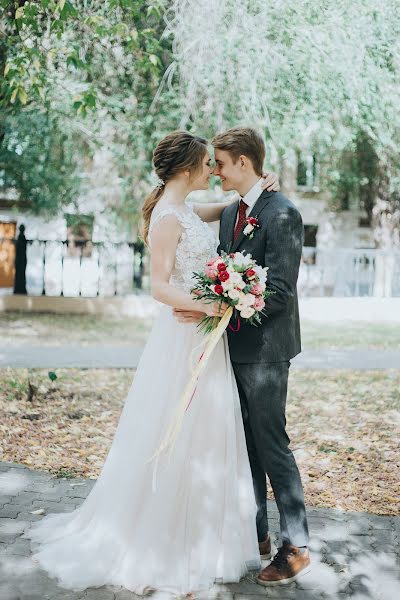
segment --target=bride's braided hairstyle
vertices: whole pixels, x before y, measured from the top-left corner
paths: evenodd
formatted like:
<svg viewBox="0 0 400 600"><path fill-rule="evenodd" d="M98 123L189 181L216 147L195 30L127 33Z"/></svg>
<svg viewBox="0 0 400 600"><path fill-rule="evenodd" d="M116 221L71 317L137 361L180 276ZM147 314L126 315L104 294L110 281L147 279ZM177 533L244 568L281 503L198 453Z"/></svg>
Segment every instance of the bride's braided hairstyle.
<svg viewBox="0 0 400 600"><path fill-rule="evenodd" d="M156 174L160 180L158 184L145 200L142 209L142 218L143 222L142 233L143 240L147 243L150 220L152 212L163 193L165 184L182 171L189 170L192 175L198 171L200 167L207 150L207 141L203 138L196 136L184 131L174 131L161 140L153 152L153 163Z"/></svg>

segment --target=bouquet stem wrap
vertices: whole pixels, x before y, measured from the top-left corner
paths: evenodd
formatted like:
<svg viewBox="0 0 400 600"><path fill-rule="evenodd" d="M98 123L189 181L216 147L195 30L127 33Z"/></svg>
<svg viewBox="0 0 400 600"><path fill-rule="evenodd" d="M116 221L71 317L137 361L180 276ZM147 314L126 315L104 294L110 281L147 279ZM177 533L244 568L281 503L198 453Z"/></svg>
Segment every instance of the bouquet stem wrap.
<svg viewBox="0 0 400 600"><path fill-rule="evenodd" d="M158 458L164 451L171 454L177 438L182 427L183 418L195 392L200 375L205 368L212 353L215 347L222 336L228 324L233 313L233 308L229 307L224 314L216 328L207 335L204 351L195 368L190 365L191 371L191 377L186 386L180 399L174 416L158 448L150 460L151 461Z"/></svg>

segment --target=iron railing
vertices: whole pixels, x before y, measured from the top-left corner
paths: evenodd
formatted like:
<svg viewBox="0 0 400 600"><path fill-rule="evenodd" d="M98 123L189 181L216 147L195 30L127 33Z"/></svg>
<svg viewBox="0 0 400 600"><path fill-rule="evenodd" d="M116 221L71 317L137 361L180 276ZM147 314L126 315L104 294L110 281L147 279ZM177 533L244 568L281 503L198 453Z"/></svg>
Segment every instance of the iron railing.
<svg viewBox="0 0 400 600"><path fill-rule="evenodd" d="M16 245L14 292L32 295L93 297L122 295L149 290L149 256L142 242L114 242L26 240L20 236L18 240L0 239L0 243L7 241ZM375 249L320 249L304 247L298 282L299 296L357 296L400 297L400 251L391 252Z"/></svg>
<svg viewBox="0 0 400 600"><path fill-rule="evenodd" d="M21 240L21 235L18 240L0 239L0 243L7 241L16 245L15 262L15 279L14 292L37 296L41 295L52 296L80 296L87 297L123 295L148 289L147 263L148 259L142 242L95 242L84 240L79 241Z"/></svg>
<svg viewBox="0 0 400 600"><path fill-rule="evenodd" d="M377 249L352 249L346 248L320 249L304 247L298 282L299 295L306 296L318 296L357 297L364 296L387 297L400 297L400 251L385 251Z"/></svg>

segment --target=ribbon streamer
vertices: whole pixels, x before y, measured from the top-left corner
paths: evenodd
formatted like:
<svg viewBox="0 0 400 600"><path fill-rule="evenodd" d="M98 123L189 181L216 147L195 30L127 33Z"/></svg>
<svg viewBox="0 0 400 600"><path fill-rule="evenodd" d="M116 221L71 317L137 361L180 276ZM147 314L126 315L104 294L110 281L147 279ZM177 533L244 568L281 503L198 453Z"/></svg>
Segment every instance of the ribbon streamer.
<svg viewBox="0 0 400 600"><path fill-rule="evenodd" d="M212 353L215 347L222 336L228 324L233 313L233 308L229 307L224 314L215 330L209 333L206 339L205 347L202 355L195 368L190 365L191 371L191 377L185 388L183 393L180 399L174 416L158 448L150 460L150 462L156 459L156 465L160 455L164 452L168 452L170 457L181 428L185 413L191 402L193 396L196 390L198 380L200 375L205 368Z"/></svg>

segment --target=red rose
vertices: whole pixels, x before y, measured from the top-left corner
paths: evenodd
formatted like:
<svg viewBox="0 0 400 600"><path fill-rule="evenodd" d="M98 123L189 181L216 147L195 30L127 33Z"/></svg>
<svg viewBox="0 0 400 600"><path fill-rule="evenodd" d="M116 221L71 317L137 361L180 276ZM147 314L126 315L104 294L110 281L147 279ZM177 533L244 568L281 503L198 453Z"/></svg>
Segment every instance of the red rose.
<svg viewBox="0 0 400 600"><path fill-rule="evenodd" d="M230 258L234 258L235 256L235 254L234 253L230 253L229 256Z"/></svg>
<svg viewBox="0 0 400 600"><path fill-rule="evenodd" d="M224 263L219 263L217 267L218 271L225 271L227 267L226 266Z"/></svg>
<svg viewBox="0 0 400 600"><path fill-rule="evenodd" d="M256 272L252 269L248 269L246 272L246 274L249 279L255 276L256 274Z"/></svg>
<svg viewBox="0 0 400 600"><path fill-rule="evenodd" d="M219 273L219 278L221 282L227 281L230 277L229 273L225 270Z"/></svg>
<svg viewBox="0 0 400 600"><path fill-rule="evenodd" d="M257 219L253 217L249 217L249 218L245 220L250 224L254 226L258 224L258 220Z"/></svg>
<svg viewBox="0 0 400 600"><path fill-rule="evenodd" d="M223 293L223 288L222 286L217 284L217 285L214 286L214 292L219 295L222 295Z"/></svg>

